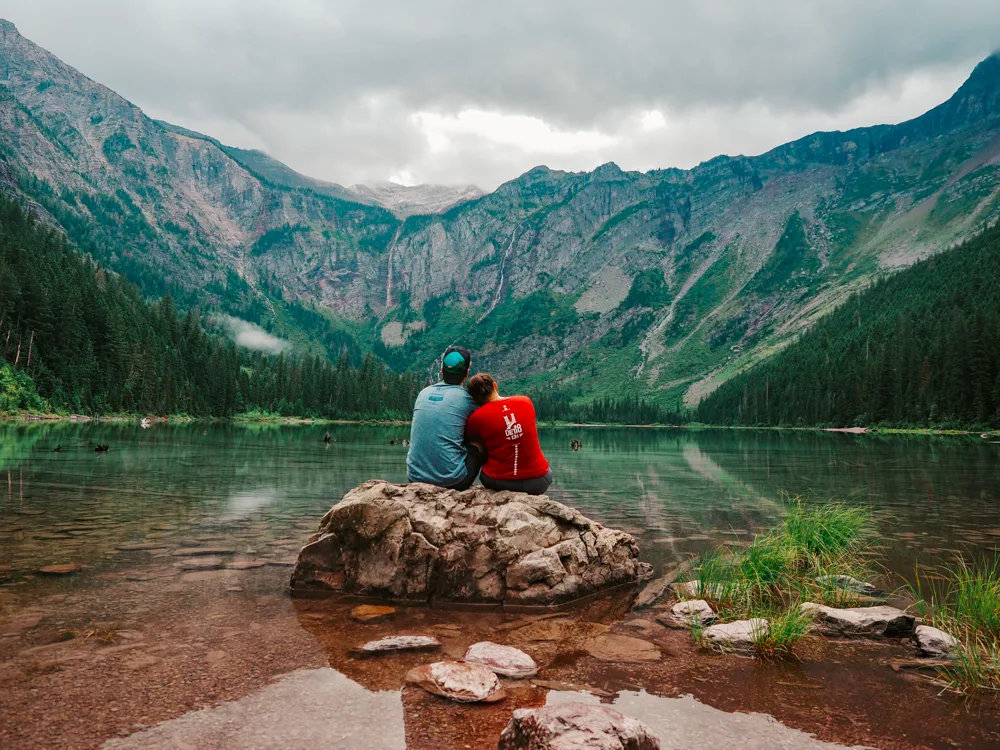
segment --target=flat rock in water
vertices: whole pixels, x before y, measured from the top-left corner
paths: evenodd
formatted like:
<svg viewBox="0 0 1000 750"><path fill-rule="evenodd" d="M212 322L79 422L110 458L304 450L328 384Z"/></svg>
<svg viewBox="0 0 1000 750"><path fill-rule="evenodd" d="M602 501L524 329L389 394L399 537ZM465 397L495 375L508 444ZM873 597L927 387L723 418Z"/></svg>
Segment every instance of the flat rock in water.
<svg viewBox="0 0 1000 750"><path fill-rule="evenodd" d="M587 685L551 680L540 680L536 679L531 681L532 685L545 689L564 692L588 692L599 697L613 697L615 694L602 689Z"/></svg>
<svg viewBox="0 0 1000 750"><path fill-rule="evenodd" d="M483 665L499 675L516 679L530 678L536 675L538 671L538 665L528 654L514 647L497 644L488 641L474 644L465 652L464 661L469 664Z"/></svg>
<svg viewBox="0 0 1000 750"><path fill-rule="evenodd" d="M515 644L520 643L553 642L573 646L581 645L586 641L594 637L607 633L610 629L608 625L586 621L580 621L569 619L558 619L533 622L511 632L507 639Z"/></svg>
<svg viewBox="0 0 1000 750"><path fill-rule="evenodd" d="M350 617L358 622L364 623L368 623L384 621L394 617L396 613L396 609L390 606L370 605L360 605L353 608L350 613Z"/></svg>
<svg viewBox="0 0 1000 750"><path fill-rule="evenodd" d="M519 709L514 711L512 718L501 734L498 750L660 750L660 741L651 729L638 720L623 715L606 706L571 702L534 709Z"/></svg>
<svg viewBox="0 0 1000 750"><path fill-rule="evenodd" d="M149 551L167 549L168 545L163 543L153 542L141 542L137 543L128 543L115 546L116 550L125 552L132 551Z"/></svg>
<svg viewBox="0 0 1000 750"><path fill-rule="evenodd" d="M300 551L290 582L292 592L322 591L425 602L429 600L518 605L557 605L625 584L637 584L650 570L638 560L638 547L633 537L590 520L576 510L548 498L513 492L495 492L479 486L462 492L416 483L398 485L372 480L352 490L324 516L317 531Z"/></svg>
<svg viewBox="0 0 1000 750"><path fill-rule="evenodd" d="M834 634L848 636L910 636L913 632L915 620L913 616L893 607L885 606L850 608L834 608L812 603L805 603L801 605L803 611L812 613L823 630Z"/></svg>
<svg viewBox="0 0 1000 750"><path fill-rule="evenodd" d="M584 647L588 654L601 661L610 662L642 662L657 661L661 659L661 653L655 645L645 640L617 634L606 634L597 637L587 642Z"/></svg>
<svg viewBox="0 0 1000 750"><path fill-rule="evenodd" d="M224 564L221 558L217 557L193 557L174 563L174 566L182 570L210 570L222 568Z"/></svg>
<svg viewBox="0 0 1000 750"><path fill-rule="evenodd" d="M709 626L702 631L702 638L712 645L727 650L748 651L753 649L755 637L766 635L770 629L767 620L760 618L747 619Z"/></svg>
<svg viewBox="0 0 1000 750"><path fill-rule="evenodd" d="M467 703L476 702L496 702L505 698L505 694L495 673L485 666L446 661L419 666L409 671L406 676L406 682L421 688L433 694L459 702Z"/></svg>
<svg viewBox="0 0 1000 750"><path fill-rule="evenodd" d="M391 636L370 642L357 649L353 649L349 652L351 656L363 658L389 653L405 651L415 652L430 651L440 648L442 644L438 639L430 636L419 636Z"/></svg>
<svg viewBox="0 0 1000 750"><path fill-rule="evenodd" d="M261 568L267 565L266 561L254 560L240 560L228 563L225 565L226 569L233 570L245 570Z"/></svg>
<svg viewBox="0 0 1000 750"><path fill-rule="evenodd" d="M81 566L77 564L55 564L41 567L38 572L47 575L65 575L72 574L80 570Z"/></svg>
<svg viewBox="0 0 1000 750"><path fill-rule="evenodd" d="M676 623L691 626L696 623L707 624L715 623L718 619L716 614L707 601L699 599L678 602L671 607L669 619ZM661 614L661 618L666 617Z"/></svg>
<svg viewBox="0 0 1000 750"><path fill-rule="evenodd" d="M928 625L917 625L914 634L915 640L921 653L929 657L948 659L953 658L954 651L961 645L956 638L941 630Z"/></svg>
<svg viewBox="0 0 1000 750"><path fill-rule="evenodd" d="M848 575L826 575L815 578L816 582L822 586L844 590L864 595L871 596L877 594L878 590L873 584L865 582Z"/></svg>
<svg viewBox="0 0 1000 750"><path fill-rule="evenodd" d="M189 556L202 556L229 555L237 553L235 549L226 547L189 547L174 550L171 554L178 557Z"/></svg>

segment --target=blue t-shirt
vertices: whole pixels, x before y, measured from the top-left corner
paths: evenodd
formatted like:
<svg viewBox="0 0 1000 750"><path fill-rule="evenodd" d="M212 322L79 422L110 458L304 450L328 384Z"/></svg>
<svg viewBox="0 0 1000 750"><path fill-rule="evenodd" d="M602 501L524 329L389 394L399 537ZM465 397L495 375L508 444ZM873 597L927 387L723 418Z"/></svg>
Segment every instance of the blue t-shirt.
<svg viewBox="0 0 1000 750"><path fill-rule="evenodd" d="M459 483L466 475L465 463L467 452L464 442L466 422L477 406L463 386L440 383L423 388L416 399L411 425L410 444L407 460L407 471L410 482L424 482L440 486L449 486Z"/></svg>

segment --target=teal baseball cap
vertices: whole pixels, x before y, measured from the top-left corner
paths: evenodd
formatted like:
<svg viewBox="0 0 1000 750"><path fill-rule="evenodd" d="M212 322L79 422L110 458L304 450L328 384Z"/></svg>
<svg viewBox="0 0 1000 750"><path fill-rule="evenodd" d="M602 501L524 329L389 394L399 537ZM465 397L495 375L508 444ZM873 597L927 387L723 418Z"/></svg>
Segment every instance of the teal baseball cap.
<svg viewBox="0 0 1000 750"><path fill-rule="evenodd" d="M450 347L443 355L442 370L446 373L454 375L464 375L469 369L471 362L471 356L468 350L458 347Z"/></svg>

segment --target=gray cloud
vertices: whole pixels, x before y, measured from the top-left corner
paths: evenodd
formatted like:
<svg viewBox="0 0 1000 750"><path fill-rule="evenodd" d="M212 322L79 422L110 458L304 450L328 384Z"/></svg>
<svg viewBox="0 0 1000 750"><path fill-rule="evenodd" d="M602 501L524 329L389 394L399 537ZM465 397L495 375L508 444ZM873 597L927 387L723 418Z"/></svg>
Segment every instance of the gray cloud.
<svg viewBox="0 0 1000 750"><path fill-rule="evenodd" d="M0 11L32 39L157 116L207 132L234 145L262 148L303 172L345 184L400 175L418 181L475 182L488 189L541 162L557 168L588 169L610 159L627 168L689 166L719 153L755 153L820 128L840 128L913 117L949 95L976 63L1000 43L1000 18L994 0L785 0L673 2L650 0L616 3L580 0L473 3L456 0L324 2L320 0L181 0L137 3L130 0L1 0Z"/></svg>
<svg viewBox="0 0 1000 750"><path fill-rule="evenodd" d="M243 347L273 355L289 350L293 347L290 342L272 335L257 325L232 316L220 315L212 319L224 328L236 344Z"/></svg>

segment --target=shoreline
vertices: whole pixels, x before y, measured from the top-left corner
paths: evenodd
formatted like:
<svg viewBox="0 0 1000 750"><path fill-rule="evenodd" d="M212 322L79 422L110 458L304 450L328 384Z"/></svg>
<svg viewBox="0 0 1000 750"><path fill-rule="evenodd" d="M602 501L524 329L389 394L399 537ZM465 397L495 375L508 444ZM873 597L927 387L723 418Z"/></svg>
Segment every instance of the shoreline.
<svg viewBox="0 0 1000 750"><path fill-rule="evenodd" d="M16 414L2 413L0 423L17 423L24 424L48 422L88 423L92 422L119 423L138 422L146 418L153 424L331 425L407 426L411 421L400 419L340 419L297 417L246 417L238 415L230 418L212 417L125 415L106 415L96 416L76 414ZM822 432L850 435L902 435L957 436L978 435L984 439L995 438L1000 439L1000 430L993 430L921 427L903 428L873 426L867 427L775 426L719 425L694 422L685 424L660 424L588 423L553 421L539 421L539 426L545 428L569 428L592 429L597 428L652 429L698 431L715 430L758 431Z"/></svg>

